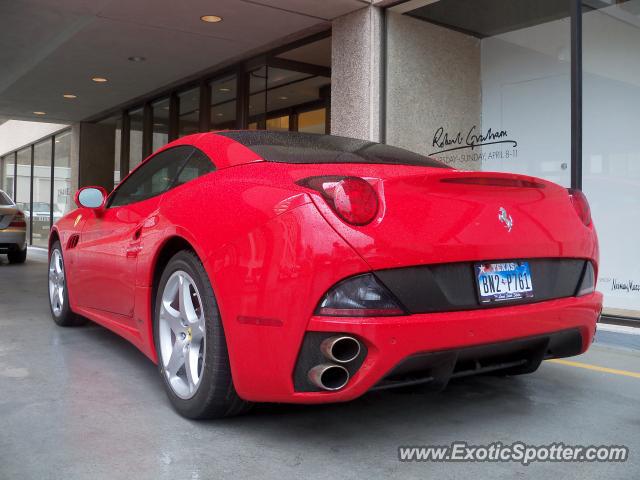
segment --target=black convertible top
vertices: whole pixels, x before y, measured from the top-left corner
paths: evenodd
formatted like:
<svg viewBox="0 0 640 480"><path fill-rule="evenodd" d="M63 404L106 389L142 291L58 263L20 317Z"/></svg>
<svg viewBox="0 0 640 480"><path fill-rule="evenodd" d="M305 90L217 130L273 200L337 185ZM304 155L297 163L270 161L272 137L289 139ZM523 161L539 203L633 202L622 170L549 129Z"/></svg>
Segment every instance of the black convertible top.
<svg viewBox="0 0 640 480"><path fill-rule="evenodd" d="M249 130L245 131L222 131L215 134L230 138L251 149L267 161L282 163L307 164L323 164L352 163L408 165L441 168L451 168L446 165L432 158L403 149L369 141L339 136L292 132L283 132Z"/></svg>

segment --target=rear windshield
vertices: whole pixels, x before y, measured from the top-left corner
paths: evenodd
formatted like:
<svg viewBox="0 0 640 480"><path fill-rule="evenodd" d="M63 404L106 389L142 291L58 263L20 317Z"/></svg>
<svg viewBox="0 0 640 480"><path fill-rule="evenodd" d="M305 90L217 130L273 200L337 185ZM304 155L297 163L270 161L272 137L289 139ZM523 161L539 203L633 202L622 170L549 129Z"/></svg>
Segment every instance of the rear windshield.
<svg viewBox="0 0 640 480"><path fill-rule="evenodd" d="M376 164L391 164L446 168L451 168L437 160L403 149L373 142L338 136L288 132L252 131L225 131L216 133L234 140L251 149L267 161L280 163L311 164L361 163Z"/></svg>
<svg viewBox="0 0 640 480"><path fill-rule="evenodd" d="M0 206L13 206L13 203L11 199L2 191L0 191Z"/></svg>

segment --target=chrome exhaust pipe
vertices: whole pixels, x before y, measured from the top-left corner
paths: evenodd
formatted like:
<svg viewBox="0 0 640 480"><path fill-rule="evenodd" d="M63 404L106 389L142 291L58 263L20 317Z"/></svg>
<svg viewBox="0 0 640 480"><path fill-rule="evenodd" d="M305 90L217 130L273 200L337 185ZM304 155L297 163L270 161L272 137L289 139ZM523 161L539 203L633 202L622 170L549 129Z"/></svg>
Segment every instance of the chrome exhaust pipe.
<svg viewBox="0 0 640 480"><path fill-rule="evenodd" d="M320 350L327 359L337 363L347 363L356 359L360 353L361 349L360 342L356 339L350 336L334 336L326 339L321 343Z"/></svg>
<svg viewBox="0 0 640 480"><path fill-rule="evenodd" d="M339 390L345 386L349 379L349 372L342 366L330 364L321 364L312 368L308 373L308 378L313 385L324 390L331 391Z"/></svg>

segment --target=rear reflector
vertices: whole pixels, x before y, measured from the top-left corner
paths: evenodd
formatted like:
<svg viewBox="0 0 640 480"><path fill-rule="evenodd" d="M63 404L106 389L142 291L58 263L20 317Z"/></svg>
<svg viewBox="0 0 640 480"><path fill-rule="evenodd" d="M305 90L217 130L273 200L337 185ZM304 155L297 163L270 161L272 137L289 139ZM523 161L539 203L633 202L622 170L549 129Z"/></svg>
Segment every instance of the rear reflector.
<svg viewBox="0 0 640 480"><path fill-rule="evenodd" d="M514 178L496 177L467 177L463 176L459 177L442 178L440 182L445 183L460 184L464 184L484 186L509 187L528 188L545 188L544 184L537 182Z"/></svg>
<svg viewBox="0 0 640 480"><path fill-rule="evenodd" d="M407 314L392 294L371 274L364 274L343 280L328 291L322 299L316 311L316 315L333 316L365 317L374 316L391 316Z"/></svg>
<svg viewBox="0 0 640 480"><path fill-rule="evenodd" d="M328 176L319 176L302 179L296 183L319 192L327 203L336 213L340 218L351 225L362 226L371 222L377 215L379 203L377 194L371 184L362 178L356 177Z"/></svg>

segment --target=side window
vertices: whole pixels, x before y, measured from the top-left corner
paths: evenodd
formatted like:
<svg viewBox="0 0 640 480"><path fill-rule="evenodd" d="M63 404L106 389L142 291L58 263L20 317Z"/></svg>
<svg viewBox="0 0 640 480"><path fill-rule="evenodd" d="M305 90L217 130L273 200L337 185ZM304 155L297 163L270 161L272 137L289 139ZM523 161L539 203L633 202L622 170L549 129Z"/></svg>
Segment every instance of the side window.
<svg viewBox="0 0 640 480"><path fill-rule="evenodd" d="M215 171L215 166L206 154L198 149L194 149L193 153L181 171L176 182L176 186L181 185L202 176Z"/></svg>
<svg viewBox="0 0 640 480"><path fill-rule="evenodd" d="M110 207L126 205L148 199L160 194L170 188L184 163L195 150L193 146L178 146L161 152L148 160L130 176L120 184L113 194L109 203Z"/></svg>

